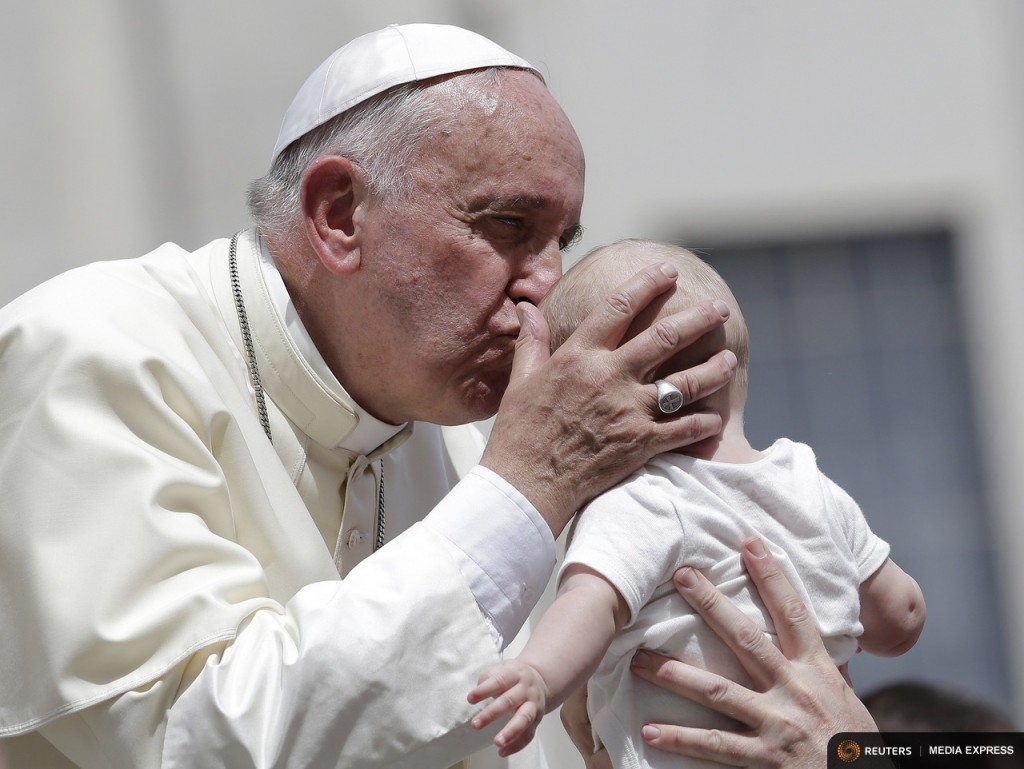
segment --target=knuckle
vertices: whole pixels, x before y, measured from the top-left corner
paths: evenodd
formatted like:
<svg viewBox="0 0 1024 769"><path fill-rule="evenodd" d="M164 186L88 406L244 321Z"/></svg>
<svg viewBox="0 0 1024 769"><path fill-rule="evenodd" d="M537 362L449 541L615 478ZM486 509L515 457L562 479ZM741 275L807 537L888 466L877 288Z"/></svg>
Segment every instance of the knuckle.
<svg viewBox="0 0 1024 769"><path fill-rule="evenodd" d="M708 682L704 688L704 696L708 703L714 704L718 703L722 703L726 700L729 690L728 682L723 679L716 677Z"/></svg>
<svg viewBox="0 0 1024 769"><path fill-rule="evenodd" d="M765 641L764 633L758 628L750 624L745 624L737 629L735 639L736 643L741 650L750 653L754 653L761 649Z"/></svg>
<svg viewBox="0 0 1024 769"><path fill-rule="evenodd" d="M720 431L720 418L716 415L702 414L698 413L684 416L675 420L673 429L674 437L677 441L677 445L689 445L703 439Z"/></svg>
<svg viewBox="0 0 1024 769"><path fill-rule="evenodd" d="M805 685L796 685L790 682L791 695L792 699L800 706L801 712L808 713L821 713L821 704L816 692ZM792 722L789 727L794 730L800 725Z"/></svg>
<svg viewBox="0 0 1024 769"><path fill-rule="evenodd" d="M496 672L493 677L499 688L506 689L511 688L515 683L515 678L508 670L503 668L497 671Z"/></svg>
<svg viewBox="0 0 1024 769"><path fill-rule="evenodd" d="M532 725L536 717L536 710L528 705L528 703L519 709L517 716L518 719L522 728L527 728Z"/></svg>
<svg viewBox="0 0 1024 769"><path fill-rule="evenodd" d="M613 314L631 318L634 314L634 306L630 296L626 293L621 291L616 291L606 298L606 304Z"/></svg>
<svg viewBox="0 0 1024 769"><path fill-rule="evenodd" d="M503 709L508 710L512 710L518 708L522 701L521 697L514 696L511 691L501 695L500 700Z"/></svg>
<svg viewBox="0 0 1024 769"><path fill-rule="evenodd" d="M720 595L717 591L713 591L704 590L688 596L688 600L693 601L693 606L701 615L706 616L714 614L720 605Z"/></svg>
<svg viewBox="0 0 1024 769"><path fill-rule="evenodd" d="M651 327L650 332L658 347L667 352L673 351L680 345L680 336L678 331L672 323L667 320L662 320Z"/></svg>
<svg viewBox="0 0 1024 769"><path fill-rule="evenodd" d="M703 736L704 749L712 754L716 754L720 752L723 746L723 736L720 730L716 729L709 729Z"/></svg>
<svg viewBox="0 0 1024 769"><path fill-rule="evenodd" d="M782 604L782 613L787 622L793 625L801 625L810 621L810 616L807 608L803 601L797 596L793 595L786 598Z"/></svg>
<svg viewBox="0 0 1024 769"><path fill-rule="evenodd" d="M690 370L682 373L682 379L678 386L683 395L684 404L690 404L699 399L701 392L701 385L696 376Z"/></svg>

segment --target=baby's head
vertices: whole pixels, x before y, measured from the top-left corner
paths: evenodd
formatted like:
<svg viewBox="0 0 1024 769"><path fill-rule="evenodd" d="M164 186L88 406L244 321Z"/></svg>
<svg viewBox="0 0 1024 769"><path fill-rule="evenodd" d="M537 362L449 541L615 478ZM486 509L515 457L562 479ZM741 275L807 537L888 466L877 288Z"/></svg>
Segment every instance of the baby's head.
<svg viewBox="0 0 1024 769"><path fill-rule="evenodd" d="M646 266L664 262L672 263L680 272L675 289L657 298L631 325L625 339L635 336L662 318L706 300L722 300L730 307L730 318L723 327L707 334L664 364L655 378L691 367L706 360L712 355L727 348L737 356L738 363L735 375L728 388L728 402L733 410L741 411L745 402L749 351L747 329L738 304L727 284L713 268L691 252L679 246L652 241L629 239L593 249L567 272L540 304L551 331L552 350L561 345L600 302L619 286ZM720 409L726 405L720 401L715 406Z"/></svg>

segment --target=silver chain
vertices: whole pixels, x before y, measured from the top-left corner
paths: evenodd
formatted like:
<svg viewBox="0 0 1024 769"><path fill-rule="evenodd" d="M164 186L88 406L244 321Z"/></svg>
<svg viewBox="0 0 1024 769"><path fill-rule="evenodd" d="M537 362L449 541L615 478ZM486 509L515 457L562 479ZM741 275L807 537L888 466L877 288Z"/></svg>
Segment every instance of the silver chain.
<svg viewBox="0 0 1024 769"><path fill-rule="evenodd" d="M380 458L379 465L378 504L376 526L376 537L374 550L380 549L384 544L384 538L386 519L385 515L384 482L384 467L383 458Z"/></svg>
<svg viewBox="0 0 1024 769"><path fill-rule="evenodd" d="M256 358L253 341L244 304L237 262L237 253L238 233L231 238L229 253L229 268L233 297L247 359L247 365L255 396L256 405L261 424L268 439L273 442L266 403ZM386 522L386 514L384 490L384 466L382 457L379 461L379 478L377 500L376 535L374 546L375 551L383 546Z"/></svg>
<svg viewBox="0 0 1024 769"><path fill-rule="evenodd" d="M273 442L267 409L252 338L242 295L237 262L237 251L238 233L231 238L229 253L229 264L230 276L234 301L247 358L248 369L255 396L256 405L262 427L268 439Z"/></svg>

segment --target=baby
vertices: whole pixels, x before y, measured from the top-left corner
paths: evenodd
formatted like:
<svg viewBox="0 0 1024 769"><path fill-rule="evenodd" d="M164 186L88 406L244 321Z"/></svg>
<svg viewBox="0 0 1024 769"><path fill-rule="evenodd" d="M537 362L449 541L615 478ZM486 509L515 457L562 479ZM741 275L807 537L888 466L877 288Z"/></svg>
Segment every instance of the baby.
<svg viewBox="0 0 1024 769"><path fill-rule="evenodd" d="M920 586L889 558L889 546L871 532L856 502L819 471L811 448L782 437L764 451L753 449L744 434L743 417L747 388L748 337L742 314L728 286L711 267L682 247L630 239L593 250L566 274L540 305L551 328L553 348L566 339L600 299L645 265L670 261L679 271L676 289L634 321L631 337L664 316L703 300L722 299L732 310L727 323L666 363L654 378L692 366L722 349L731 349L739 358L735 376L726 388L689 408L711 408L723 416L721 434L686 449L653 458L641 471L592 502L577 516L559 577L558 594L517 659L502 661L482 674L468 701L475 703L494 698L472 721L478 729L511 712L513 716L494 739L502 756L518 751L531 740L540 719L588 681L588 708L596 743L607 747L615 769L680 765L680 758L647 747L639 736L645 723L687 724L704 728L736 728L737 724L701 706L674 698L630 673L630 661L637 648L650 649L749 685L748 677L725 645L703 623L672 586L672 573L685 564L699 569L771 636L775 629L742 567L739 554L742 541L757 536L786 565L787 575L801 593L836 664L844 666L859 648L883 656L901 655L912 647L921 633L926 610ZM696 760L686 766L710 766Z"/></svg>

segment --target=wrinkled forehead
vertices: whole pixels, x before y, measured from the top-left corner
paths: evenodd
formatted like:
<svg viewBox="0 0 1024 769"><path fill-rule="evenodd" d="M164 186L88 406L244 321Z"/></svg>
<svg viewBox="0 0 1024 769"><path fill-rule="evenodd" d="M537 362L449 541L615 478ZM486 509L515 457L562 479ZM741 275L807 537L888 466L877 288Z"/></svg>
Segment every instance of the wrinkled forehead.
<svg viewBox="0 0 1024 769"><path fill-rule="evenodd" d="M467 90L459 86L455 97L444 102L444 117L416 143L405 172L423 189L447 190L468 214L492 209L534 215L558 210L573 221L559 221L558 228L578 224L584 188L585 164L582 146L566 115L542 82L527 72L504 70L497 82L479 81L464 75L455 76L447 85L462 80L474 81Z"/></svg>

